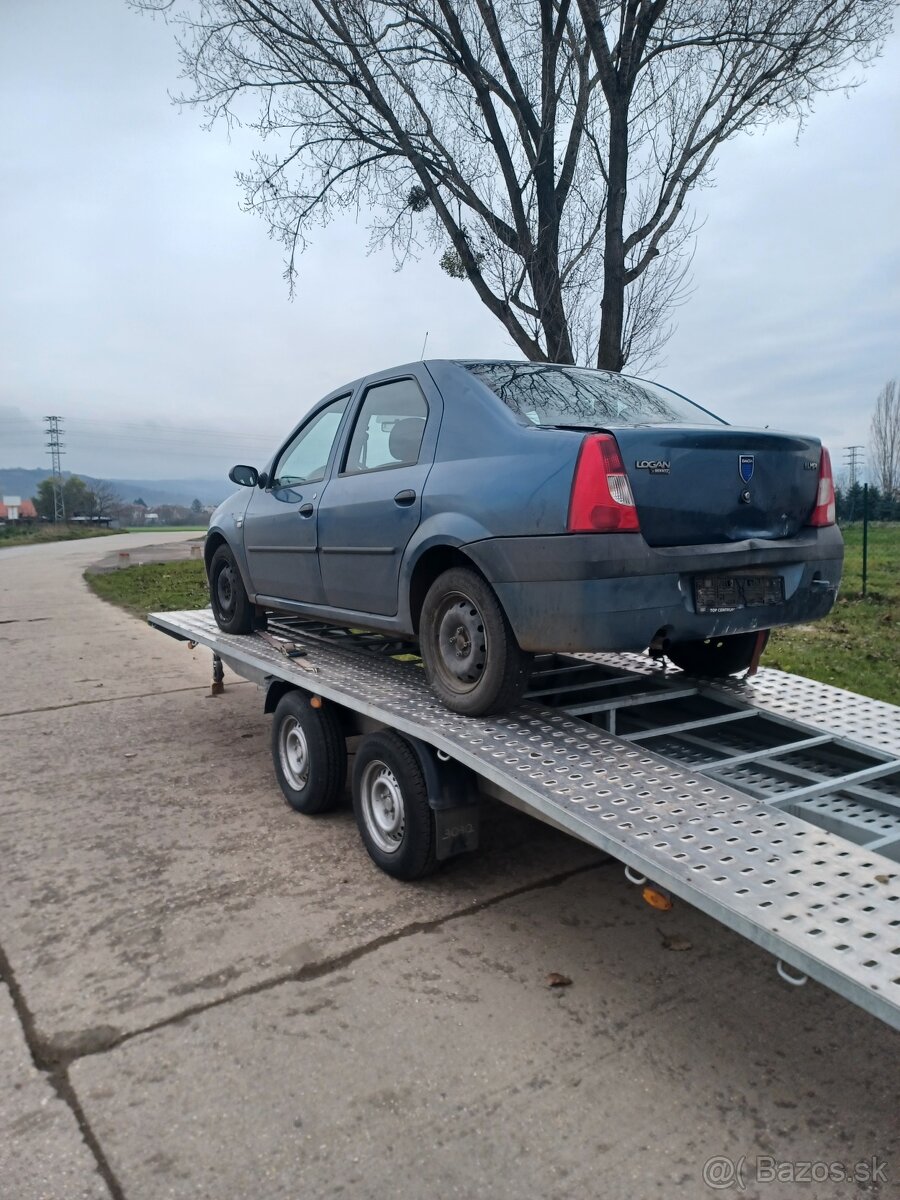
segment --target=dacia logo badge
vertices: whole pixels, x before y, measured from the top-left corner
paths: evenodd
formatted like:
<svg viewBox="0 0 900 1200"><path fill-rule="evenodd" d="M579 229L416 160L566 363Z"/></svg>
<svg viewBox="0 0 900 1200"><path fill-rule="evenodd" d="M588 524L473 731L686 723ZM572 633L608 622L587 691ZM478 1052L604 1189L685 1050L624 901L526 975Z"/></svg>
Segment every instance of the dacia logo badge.
<svg viewBox="0 0 900 1200"><path fill-rule="evenodd" d="M739 458L739 464L740 476L744 483L750 483L754 472L754 455L750 454L742 454Z"/></svg>

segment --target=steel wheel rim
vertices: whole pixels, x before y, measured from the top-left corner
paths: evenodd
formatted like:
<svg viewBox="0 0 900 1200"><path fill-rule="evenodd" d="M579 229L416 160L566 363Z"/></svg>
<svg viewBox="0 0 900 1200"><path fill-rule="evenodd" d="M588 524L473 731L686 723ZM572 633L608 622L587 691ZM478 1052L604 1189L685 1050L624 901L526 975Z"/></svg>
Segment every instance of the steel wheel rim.
<svg viewBox="0 0 900 1200"><path fill-rule="evenodd" d="M378 849L387 854L396 853L401 847L405 831L405 806L402 791L394 773L383 761L375 759L368 763L363 773L360 785L361 810L367 832Z"/></svg>
<svg viewBox="0 0 900 1200"><path fill-rule="evenodd" d="M306 787L309 777L309 749L306 736L299 722L293 717L287 717L282 723L279 733L279 759L283 773L290 786L296 791L301 791Z"/></svg>
<svg viewBox="0 0 900 1200"><path fill-rule="evenodd" d="M224 615L228 615L233 611L235 603L235 579L233 570L229 563L225 563L217 573L215 590L218 608Z"/></svg>
<svg viewBox="0 0 900 1200"><path fill-rule="evenodd" d="M441 674L452 690L462 693L472 691L483 677L488 655L488 639L483 617L478 607L470 597L460 592L451 592L443 599L436 615L437 643L437 664Z"/></svg>

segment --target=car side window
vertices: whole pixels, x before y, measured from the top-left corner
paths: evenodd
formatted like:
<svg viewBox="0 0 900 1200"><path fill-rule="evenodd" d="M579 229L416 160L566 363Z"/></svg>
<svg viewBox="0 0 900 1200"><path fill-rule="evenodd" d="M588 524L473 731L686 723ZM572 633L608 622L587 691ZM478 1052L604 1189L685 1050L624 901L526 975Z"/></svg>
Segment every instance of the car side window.
<svg viewBox="0 0 900 1200"><path fill-rule="evenodd" d="M358 414L346 457L344 473L353 474L415 464L418 460L428 414L427 403L417 382L409 377L373 385L367 389Z"/></svg>
<svg viewBox="0 0 900 1200"><path fill-rule="evenodd" d="M273 489L293 487L323 481L334 441L344 412L350 399L348 395L335 400L304 425L279 458L271 485Z"/></svg>

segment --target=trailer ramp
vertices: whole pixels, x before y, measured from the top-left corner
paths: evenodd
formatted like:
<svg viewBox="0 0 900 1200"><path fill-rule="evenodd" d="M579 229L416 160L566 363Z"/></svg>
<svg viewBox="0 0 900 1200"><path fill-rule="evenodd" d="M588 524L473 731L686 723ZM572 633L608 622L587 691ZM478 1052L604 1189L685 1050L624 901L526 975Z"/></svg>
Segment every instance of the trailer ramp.
<svg viewBox="0 0 900 1200"><path fill-rule="evenodd" d="M377 635L356 635L292 618L270 622L270 630L303 645L306 654L293 659L259 635L224 635L208 610L152 614L150 624L177 638L208 646L238 673L259 682L282 679L428 743L518 799L520 806L551 820L711 916L773 954L784 965L823 984L898 1029L900 1019L900 709L777 671L763 670L754 680L703 681L663 669L636 655L547 655L537 659L524 704L504 715L471 719L451 713L432 695L418 662L397 660L405 648Z"/></svg>

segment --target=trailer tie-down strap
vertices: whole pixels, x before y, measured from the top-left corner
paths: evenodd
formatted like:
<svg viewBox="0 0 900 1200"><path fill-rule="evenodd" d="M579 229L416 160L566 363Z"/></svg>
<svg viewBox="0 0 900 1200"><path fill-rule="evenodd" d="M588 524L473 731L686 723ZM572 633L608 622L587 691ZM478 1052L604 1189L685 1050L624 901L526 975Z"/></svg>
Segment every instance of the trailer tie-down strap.
<svg viewBox="0 0 900 1200"><path fill-rule="evenodd" d="M308 651L303 645L276 636L266 631L257 631L256 636L263 640L274 649L287 657L295 661L297 666L311 673L318 674L320 669L310 663L296 661L307 656Z"/></svg>

